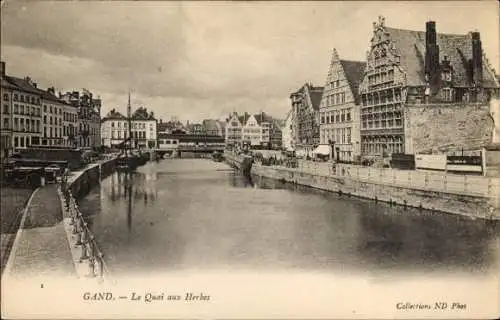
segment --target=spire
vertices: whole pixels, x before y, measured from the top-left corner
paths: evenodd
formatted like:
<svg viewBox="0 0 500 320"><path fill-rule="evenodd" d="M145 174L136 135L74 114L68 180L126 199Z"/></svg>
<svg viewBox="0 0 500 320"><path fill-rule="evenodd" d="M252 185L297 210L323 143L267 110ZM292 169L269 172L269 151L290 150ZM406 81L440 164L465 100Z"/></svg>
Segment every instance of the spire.
<svg viewBox="0 0 500 320"><path fill-rule="evenodd" d="M131 96L130 91L129 89L128 96L127 112L128 118L132 117L131 116Z"/></svg>
<svg viewBox="0 0 500 320"><path fill-rule="evenodd" d="M333 48L332 55L332 60L331 58L332 63L336 61L340 60L338 53L336 49L337 48Z"/></svg>

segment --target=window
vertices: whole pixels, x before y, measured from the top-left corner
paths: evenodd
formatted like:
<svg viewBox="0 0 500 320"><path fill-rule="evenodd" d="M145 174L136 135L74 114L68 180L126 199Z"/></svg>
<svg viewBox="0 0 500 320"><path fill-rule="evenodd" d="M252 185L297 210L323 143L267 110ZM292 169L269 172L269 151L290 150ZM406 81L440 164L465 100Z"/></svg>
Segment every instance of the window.
<svg viewBox="0 0 500 320"><path fill-rule="evenodd" d="M23 115L24 113L24 105L21 105L20 108L20 114Z"/></svg>
<svg viewBox="0 0 500 320"><path fill-rule="evenodd" d="M51 114L53 111L53 109L51 105L49 111Z"/></svg>
<svg viewBox="0 0 500 320"><path fill-rule="evenodd" d="M452 99L452 90L450 88L447 88L443 89L443 100L447 101L451 101Z"/></svg>
<svg viewBox="0 0 500 320"><path fill-rule="evenodd" d="M6 103L3 107L3 113L5 114L9 114L9 107Z"/></svg>
<svg viewBox="0 0 500 320"><path fill-rule="evenodd" d="M51 139L53 136L53 129L51 126L49 130L50 134Z"/></svg>
<svg viewBox="0 0 500 320"><path fill-rule="evenodd" d="M43 123L46 124L47 124L47 116L44 115L43 119Z"/></svg>
<svg viewBox="0 0 500 320"><path fill-rule="evenodd" d="M3 125L3 129L9 129L9 119L5 118L4 117Z"/></svg>
<svg viewBox="0 0 500 320"><path fill-rule="evenodd" d="M33 97L31 97L31 103L34 104L35 104L35 98Z"/></svg>
<svg viewBox="0 0 500 320"><path fill-rule="evenodd" d="M25 145L24 141L24 137L20 137L20 147L24 147Z"/></svg>
<svg viewBox="0 0 500 320"><path fill-rule="evenodd" d="M9 97L7 93L6 92L3 96L3 100L5 101L9 101Z"/></svg>
<svg viewBox="0 0 500 320"><path fill-rule="evenodd" d="M349 121L351 121L351 113L352 112L348 111L346 116L346 120Z"/></svg>
<svg viewBox="0 0 500 320"><path fill-rule="evenodd" d="M443 71L442 74L442 80L445 81L451 81L451 72L447 71Z"/></svg>
<svg viewBox="0 0 500 320"><path fill-rule="evenodd" d="M14 94L13 96L13 100L16 101L18 101L18 94Z"/></svg>
<svg viewBox="0 0 500 320"><path fill-rule="evenodd" d="M43 108L43 112L45 112L46 114L47 110L47 105L44 105Z"/></svg>
<svg viewBox="0 0 500 320"><path fill-rule="evenodd" d="M49 124L53 125L51 124L53 124L53 120L51 115L49 118Z"/></svg>
<svg viewBox="0 0 500 320"><path fill-rule="evenodd" d="M24 95L20 95L20 101L23 102L24 102Z"/></svg>

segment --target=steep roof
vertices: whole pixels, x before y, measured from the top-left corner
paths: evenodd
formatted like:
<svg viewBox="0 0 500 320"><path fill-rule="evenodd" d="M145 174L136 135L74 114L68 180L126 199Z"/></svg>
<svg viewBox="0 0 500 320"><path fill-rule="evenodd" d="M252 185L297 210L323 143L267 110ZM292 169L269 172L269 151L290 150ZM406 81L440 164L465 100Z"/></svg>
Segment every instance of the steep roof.
<svg viewBox="0 0 500 320"><path fill-rule="evenodd" d="M244 115L240 116L238 116L238 119L242 126L246 125L247 120L250 118L250 115L246 113Z"/></svg>
<svg viewBox="0 0 500 320"><path fill-rule="evenodd" d="M222 131L224 129L220 121L211 119L206 119L204 120L203 121L203 125L206 131L209 132L217 131L221 130Z"/></svg>
<svg viewBox="0 0 500 320"><path fill-rule="evenodd" d="M426 47L425 46L426 33L423 31L416 31L386 27L385 32L389 33L400 55L401 66L406 70L408 85L413 86L421 86L425 85L425 65L424 67ZM472 58L472 38L470 34L464 35L447 34L437 33L437 43L439 47L439 61L443 61L446 54L453 68L453 81L455 86L469 86L467 73L468 67L468 60ZM490 68L486 63L483 51L483 85L486 87L498 87L495 76Z"/></svg>
<svg viewBox="0 0 500 320"><path fill-rule="evenodd" d="M341 64L344 71L345 76L347 80L354 98L356 104L360 104L359 85L362 80L366 66L366 62L356 61L344 60L340 60L340 64Z"/></svg>
<svg viewBox="0 0 500 320"><path fill-rule="evenodd" d="M122 114L114 109L113 109L102 119L103 121L108 120L126 120L127 118Z"/></svg>
<svg viewBox="0 0 500 320"><path fill-rule="evenodd" d="M259 125L261 125L262 122L272 122L272 117L264 113L257 113L259 114L255 114L254 117Z"/></svg>
<svg viewBox="0 0 500 320"><path fill-rule="evenodd" d="M323 93L323 87L313 87L312 91L310 88L309 93L312 105L312 108L317 111L319 108L321 100Z"/></svg>
<svg viewBox="0 0 500 320"><path fill-rule="evenodd" d="M1 81L1 87L4 88L12 89L16 90L14 89L19 89L18 87L11 83L7 81L7 79L2 78Z"/></svg>
<svg viewBox="0 0 500 320"><path fill-rule="evenodd" d="M6 76L5 79L10 83L23 91L28 92L34 94L38 94L39 96L41 90L40 90L35 87L26 79L10 76Z"/></svg>

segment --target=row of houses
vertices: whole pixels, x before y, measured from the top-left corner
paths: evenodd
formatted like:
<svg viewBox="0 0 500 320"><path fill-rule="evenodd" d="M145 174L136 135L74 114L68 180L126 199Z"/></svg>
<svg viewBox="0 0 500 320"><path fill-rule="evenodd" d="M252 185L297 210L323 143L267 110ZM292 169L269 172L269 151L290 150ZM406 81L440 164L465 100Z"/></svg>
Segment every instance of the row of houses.
<svg viewBox="0 0 500 320"><path fill-rule="evenodd" d="M104 147L113 147L122 146L125 142L130 141L133 148L139 149L160 148L169 141L165 136L176 135L182 135L183 139L187 139L188 136L205 137L221 137L217 141L224 139L225 133L225 124L218 120L206 119L199 123L189 123L183 124L179 121L174 119L170 121L157 120L152 112L148 112L145 107L140 107L131 113L130 119L113 108L101 121L101 142Z"/></svg>
<svg viewBox="0 0 500 320"><path fill-rule="evenodd" d="M226 146L231 147L246 144L254 148L265 148L280 149L282 146L282 130L279 120L273 118L263 112L252 115L246 112L240 116L237 112L235 112L227 117L225 128L225 142Z"/></svg>
<svg viewBox="0 0 500 320"><path fill-rule="evenodd" d="M379 17L378 21L373 23L373 33L364 61L343 60L334 48L324 87L317 87L307 83L290 95L291 107L286 117L283 133L283 145L285 149L310 154L326 154L340 161L350 162L362 158L378 157L395 153L412 154L441 148L446 145L456 148L461 147L453 140L464 131L470 137L460 143L462 147L479 148L491 142L491 134L480 130L469 130L474 123L470 116L484 113L495 113L493 101L499 96L499 79L483 52L479 31L462 35L437 33L435 21L425 23L425 31L405 30L386 26L384 17ZM486 116L477 120L494 133L495 124ZM466 117L463 124L457 125L458 120Z"/></svg>
<svg viewBox="0 0 500 320"><path fill-rule="evenodd" d="M8 157L18 150L39 147L49 147L94 148L100 146L100 120L101 100L85 89L81 92L77 91L56 94L54 87L42 89L29 77L22 78L6 75L6 63L1 61L1 94L2 104L0 110L1 139L0 141L1 157Z"/></svg>

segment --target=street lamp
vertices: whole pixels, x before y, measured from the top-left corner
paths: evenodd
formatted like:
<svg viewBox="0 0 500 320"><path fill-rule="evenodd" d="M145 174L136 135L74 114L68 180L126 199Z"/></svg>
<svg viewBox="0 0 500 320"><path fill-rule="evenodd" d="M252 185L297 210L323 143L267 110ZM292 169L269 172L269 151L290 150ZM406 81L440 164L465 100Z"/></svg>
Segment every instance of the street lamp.
<svg viewBox="0 0 500 320"><path fill-rule="evenodd" d="M328 143L329 145L331 150L330 151L330 160L333 160L334 152L335 141L334 141L330 139L329 138Z"/></svg>

